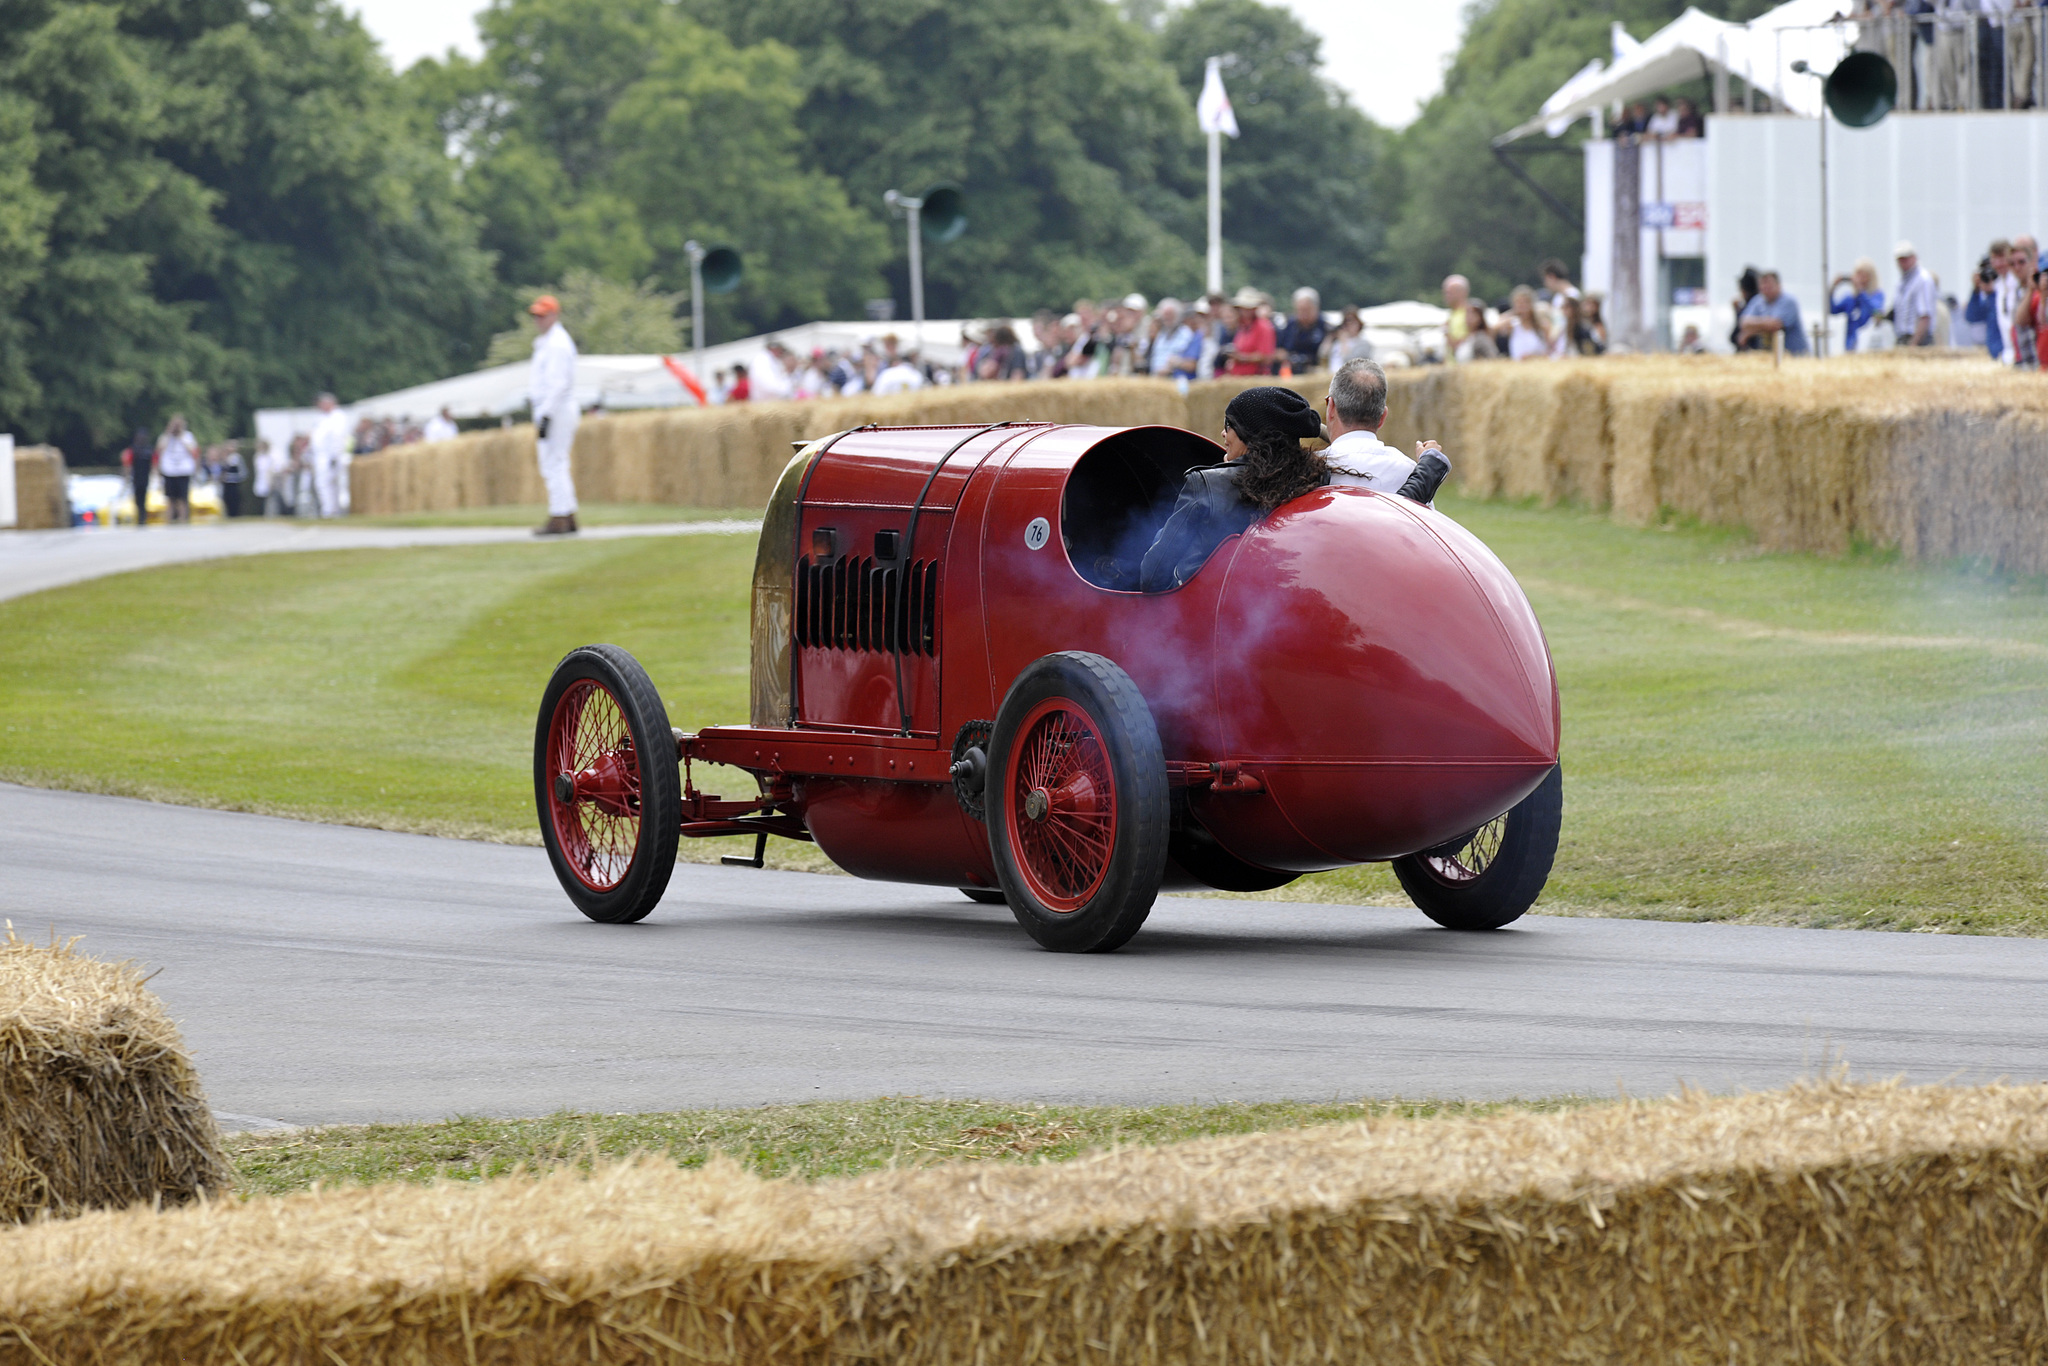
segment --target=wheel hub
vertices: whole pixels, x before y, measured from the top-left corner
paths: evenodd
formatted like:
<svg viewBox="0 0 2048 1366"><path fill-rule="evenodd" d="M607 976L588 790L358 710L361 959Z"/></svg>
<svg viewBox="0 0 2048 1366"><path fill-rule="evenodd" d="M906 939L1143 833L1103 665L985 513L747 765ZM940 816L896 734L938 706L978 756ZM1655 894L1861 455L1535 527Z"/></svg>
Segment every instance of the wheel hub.
<svg viewBox="0 0 2048 1366"><path fill-rule="evenodd" d="M557 800L565 804L573 803L575 796L575 778L573 773L563 772L558 773L554 781L554 789Z"/></svg>
<svg viewBox="0 0 2048 1366"><path fill-rule="evenodd" d="M1034 787L1028 794L1024 803L1024 814L1033 821L1044 821L1051 809L1051 796L1044 787Z"/></svg>

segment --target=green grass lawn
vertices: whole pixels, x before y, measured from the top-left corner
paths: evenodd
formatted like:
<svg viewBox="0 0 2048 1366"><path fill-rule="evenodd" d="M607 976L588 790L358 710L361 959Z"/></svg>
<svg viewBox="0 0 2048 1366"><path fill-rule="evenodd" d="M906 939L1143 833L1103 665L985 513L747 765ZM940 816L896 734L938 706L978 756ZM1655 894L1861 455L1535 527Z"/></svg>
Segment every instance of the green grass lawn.
<svg viewBox="0 0 2048 1366"><path fill-rule="evenodd" d="M720 1152L764 1176L830 1177L892 1167L964 1160L1057 1161L1097 1149L1381 1118L1481 1116L1509 1109L1561 1110L1588 1103L1579 1099L1505 1103L1376 1101L1316 1104L1284 1103L1130 1107L1022 1105L882 1097L877 1100L633 1115L561 1114L534 1120L456 1119L438 1123L338 1127L230 1136L227 1147L244 1194L281 1194L321 1185L487 1178L520 1169L537 1171L642 1153L664 1154L685 1167L698 1167Z"/></svg>
<svg viewBox="0 0 2048 1366"><path fill-rule="evenodd" d="M546 506L538 505L501 505L383 516L352 517L339 524L350 526L411 527L436 526L538 526L548 519ZM631 504L583 504L577 512L579 527L728 519L758 520L759 509L709 509L676 505L635 503Z"/></svg>
<svg viewBox="0 0 2048 1366"><path fill-rule="evenodd" d="M1559 663L1565 711L1566 814L1563 844L1543 908L1576 913L2048 934L2048 596L2039 585L1883 562L1759 554L1741 534L1691 528L1628 530L1594 513L1446 499L1443 506L1495 547L1530 592ZM556 659L580 642L612 640L645 661L679 726L745 718L747 535L642 540L283 555L152 570L0 604L0 778L416 830L533 842L530 751L537 698ZM1302 879L1279 896L1374 901L1401 899L1385 870L1372 867ZM814 850L776 842L784 866L813 866Z"/></svg>

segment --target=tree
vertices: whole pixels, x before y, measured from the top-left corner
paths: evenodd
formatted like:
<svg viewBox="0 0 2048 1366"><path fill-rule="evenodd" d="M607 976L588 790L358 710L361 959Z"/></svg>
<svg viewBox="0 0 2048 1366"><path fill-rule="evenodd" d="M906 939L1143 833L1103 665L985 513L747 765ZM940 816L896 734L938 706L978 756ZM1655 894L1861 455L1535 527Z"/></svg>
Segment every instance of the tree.
<svg viewBox="0 0 2048 1366"><path fill-rule="evenodd" d="M322 387L362 394L462 368L480 352L491 281L468 218L452 205L446 158L407 124L391 74L358 24L329 0L280 0L258 7L226 0L31 0L13 7L0 41L0 180L7 184L0 229L0 420L28 439L55 440L75 457L114 447L133 425L157 427L172 408L183 408L202 431L222 432L257 404L303 402Z"/></svg>
<svg viewBox="0 0 2048 1366"><path fill-rule="evenodd" d="M570 270L560 284L546 290L521 291L530 294L553 293L561 305L561 322L583 354L634 354L671 353L683 349L683 331L677 320L678 305L687 305L687 295L659 293L650 280L637 285L620 284L584 267ZM521 325L493 336L485 364L496 365L528 359L538 329L530 314L522 314Z"/></svg>
<svg viewBox="0 0 2048 1366"><path fill-rule="evenodd" d="M844 181L858 210L882 224L884 190L915 194L941 180L962 184L971 225L965 237L925 252L928 310L937 316L1013 314L1080 296L1185 290L1200 282L1202 207L1186 186L1201 164L1191 99L1158 53L1157 39L1103 0L990 0L968 5L936 0L878 0L829 5L817 0L760 0L748 5L679 0L697 18L743 44L775 39L795 47L801 59L793 74L806 165ZM908 302L906 238L900 222L892 228L889 279L898 302Z"/></svg>
<svg viewBox="0 0 2048 1366"><path fill-rule="evenodd" d="M1226 143L1223 156L1223 230L1228 278L1249 281L1282 298L1296 286L1312 285L1332 304L1383 300L1392 272L1384 257L1384 235L1394 207L1387 196L1392 184L1384 164L1391 139L1320 74L1320 42L1289 10L1251 0L1198 0L1172 13L1163 27L1162 48L1185 90L1200 91L1209 56L1227 56L1223 72L1242 136ZM1206 184L1197 180L1194 191L1206 195Z"/></svg>
<svg viewBox="0 0 2048 1366"><path fill-rule="evenodd" d="M463 198L485 224L483 244L498 253L501 278L510 281L558 278L581 269L620 283L646 280L673 291L688 287L687 240L736 245L748 264L741 290L707 300L707 330L716 337L857 311L861 300L882 287L879 268L887 250L882 227L872 216L854 211L836 178L800 165L799 76L794 51L767 39L742 48L658 0L497 0L480 18L485 51L481 61L423 62L405 77L414 97L463 152Z"/></svg>
<svg viewBox="0 0 2048 1366"><path fill-rule="evenodd" d="M1469 11L1466 31L1440 91L1398 140L1401 208L1387 240L1402 292L1433 300L1445 274L1465 273L1481 297L1500 297L1516 282L1535 282L1537 264L1550 255L1576 263L1583 248L1583 232L1552 213L1494 159L1491 140L1533 116L1543 100L1591 58L1611 56L1611 24L1618 20L1640 39L1679 16L1687 0L1481 0ZM1583 204L1583 162L1578 155L1528 156L1526 170L1567 206ZM1715 17L1748 20L1768 7L1768 0L1694 0ZM1563 144L1573 150L1584 137L1582 124Z"/></svg>

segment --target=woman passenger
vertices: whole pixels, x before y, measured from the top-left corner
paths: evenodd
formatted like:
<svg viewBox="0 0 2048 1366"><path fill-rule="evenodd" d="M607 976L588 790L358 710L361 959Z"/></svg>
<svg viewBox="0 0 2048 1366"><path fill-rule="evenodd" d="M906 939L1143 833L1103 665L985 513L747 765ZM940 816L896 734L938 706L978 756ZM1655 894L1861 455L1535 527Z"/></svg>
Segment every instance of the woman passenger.
<svg viewBox="0 0 2048 1366"><path fill-rule="evenodd" d="M1222 438L1227 463L1189 470L1174 511L1143 558L1140 579L1143 592L1164 592L1179 587L1196 573L1225 538L1240 533L1267 512L1328 482L1328 468L1319 454L1303 448L1301 441L1322 436L1322 424L1314 408L1292 389L1264 385L1242 391L1228 404Z"/></svg>

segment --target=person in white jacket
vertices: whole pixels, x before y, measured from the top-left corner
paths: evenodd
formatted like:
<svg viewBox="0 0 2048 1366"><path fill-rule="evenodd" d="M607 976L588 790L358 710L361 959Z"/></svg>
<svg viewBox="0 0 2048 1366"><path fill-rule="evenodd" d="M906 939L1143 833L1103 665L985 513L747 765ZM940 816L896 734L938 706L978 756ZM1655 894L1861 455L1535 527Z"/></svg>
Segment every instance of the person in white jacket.
<svg viewBox="0 0 2048 1366"><path fill-rule="evenodd" d="M579 417L575 393L576 346L560 322L560 303L555 296L543 294L528 307L540 330L533 343L529 383L532 416L536 428L538 468L547 490L549 519L534 534L543 536L575 534L577 503L571 468L571 453Z"/></svg>
<svg viewBox="0 0 2048 1366"><path fill-rule="evenodd" d="M321 414L309 435L308 452L319 517L329 518L341 515L347 508L343 482L347 477L351 431L348 414L340 408L333 393L322 393L316 403Z"/></svg>

